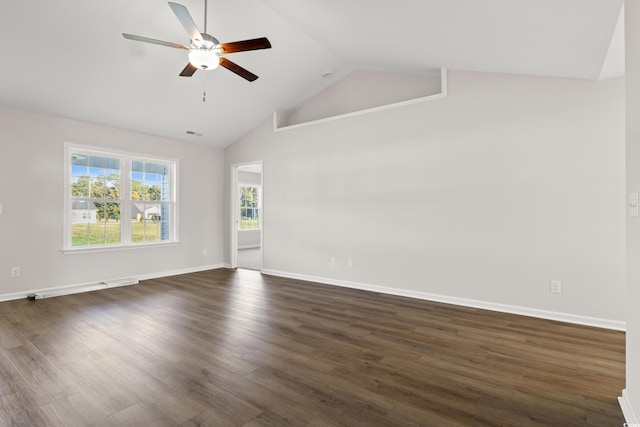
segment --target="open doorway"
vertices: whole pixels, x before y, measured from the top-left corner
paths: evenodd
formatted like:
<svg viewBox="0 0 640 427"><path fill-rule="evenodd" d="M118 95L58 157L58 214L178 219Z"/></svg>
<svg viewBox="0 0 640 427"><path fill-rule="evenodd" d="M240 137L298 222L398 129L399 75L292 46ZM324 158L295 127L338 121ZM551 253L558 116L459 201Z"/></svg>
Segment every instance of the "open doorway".
<svg viewBox="0 0 640 427"><path fill-rule="evenodd" d="M232 267L262 271L262 231L263 227L262 214L262 161L232 165L232 194L233 210L232 233Z"/></svg>

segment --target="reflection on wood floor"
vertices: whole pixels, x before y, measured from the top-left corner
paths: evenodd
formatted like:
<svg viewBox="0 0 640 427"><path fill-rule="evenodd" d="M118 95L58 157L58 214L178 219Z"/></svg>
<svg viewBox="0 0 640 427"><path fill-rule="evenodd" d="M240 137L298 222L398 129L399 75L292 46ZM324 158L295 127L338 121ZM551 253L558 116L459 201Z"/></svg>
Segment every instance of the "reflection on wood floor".
<svg viewBox="0 0 640 427"><path fill-rule="evenodd" d="M254 271L221 269L141 282L134 286L34 301L24 300L0 303L0 425L45 426L386 426L622 426L623 419L616 400L624 385L624 333L266 276Z"/></svg>
<svg viewBox="0 0 640 427"><path fill-rule="evenodd" d="M237 256L237 266L241 268L259 271L262 269L261 250L260 248L248 248L246 249L239 249Z"/></svg>

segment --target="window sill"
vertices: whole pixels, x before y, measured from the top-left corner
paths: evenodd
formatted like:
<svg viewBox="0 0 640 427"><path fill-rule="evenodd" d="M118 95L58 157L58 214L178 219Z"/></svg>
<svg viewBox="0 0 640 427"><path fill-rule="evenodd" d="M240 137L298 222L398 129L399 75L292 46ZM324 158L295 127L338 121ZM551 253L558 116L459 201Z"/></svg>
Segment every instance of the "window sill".
<svg viewBox="0 0 640 427"><path fill-rule="evenodd" d="M87 247L67 248L63 248L61 251L66 255L77 254L94 253L101 252L122 251L143 249L178 246L180 242L178 241L173 241L171 242L145 243L146 244L135 244L112 246L97 246Z"/></svg>
<svg viewBox="0 0 640 427"><path fill-rule="evenodd" d="M259 231L262 229L258 228L256 229L239 229L236 231L243 232L255 231Z"/></svg>

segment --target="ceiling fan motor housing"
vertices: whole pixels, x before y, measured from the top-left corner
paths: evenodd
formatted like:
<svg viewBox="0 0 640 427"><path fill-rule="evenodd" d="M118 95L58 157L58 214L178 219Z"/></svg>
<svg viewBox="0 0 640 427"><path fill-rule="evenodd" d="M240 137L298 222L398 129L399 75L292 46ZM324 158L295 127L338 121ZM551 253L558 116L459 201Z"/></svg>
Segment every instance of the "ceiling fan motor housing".
<svg viewBox="0 0 640 427"><path fill-rule="evenodd" d="M200 43L195 43L192 39L191 43L194 48L204 48L209 50L214 48L220 44L220 42L214 37L208 34L204 33L201 34L203 39Z"/></svg>

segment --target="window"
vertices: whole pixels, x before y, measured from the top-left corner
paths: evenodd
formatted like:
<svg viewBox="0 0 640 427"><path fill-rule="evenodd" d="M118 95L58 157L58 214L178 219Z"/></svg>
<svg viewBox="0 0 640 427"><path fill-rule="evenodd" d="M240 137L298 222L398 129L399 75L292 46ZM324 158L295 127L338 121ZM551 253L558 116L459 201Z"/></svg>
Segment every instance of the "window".
<svg viewBox="0 0 640 427"><path fill-rule="evenodd" d="M172 160L152 158L118 152L100 151L86 147L66 145L66 168L65 176L66 192L65 215L65 236L64 249L75 250L92 248L118 247L156 243L176 242L176 177L176 162Z"/></svg>
<svg viewBox="0 0 640 427"><path fill-rule="evenodd" d="M240 217L239 230L252 230L260 228L260 208L259 203L260 197L260 190L258 186L249 186L241 184L239 187L240 191Z"/></svg>

